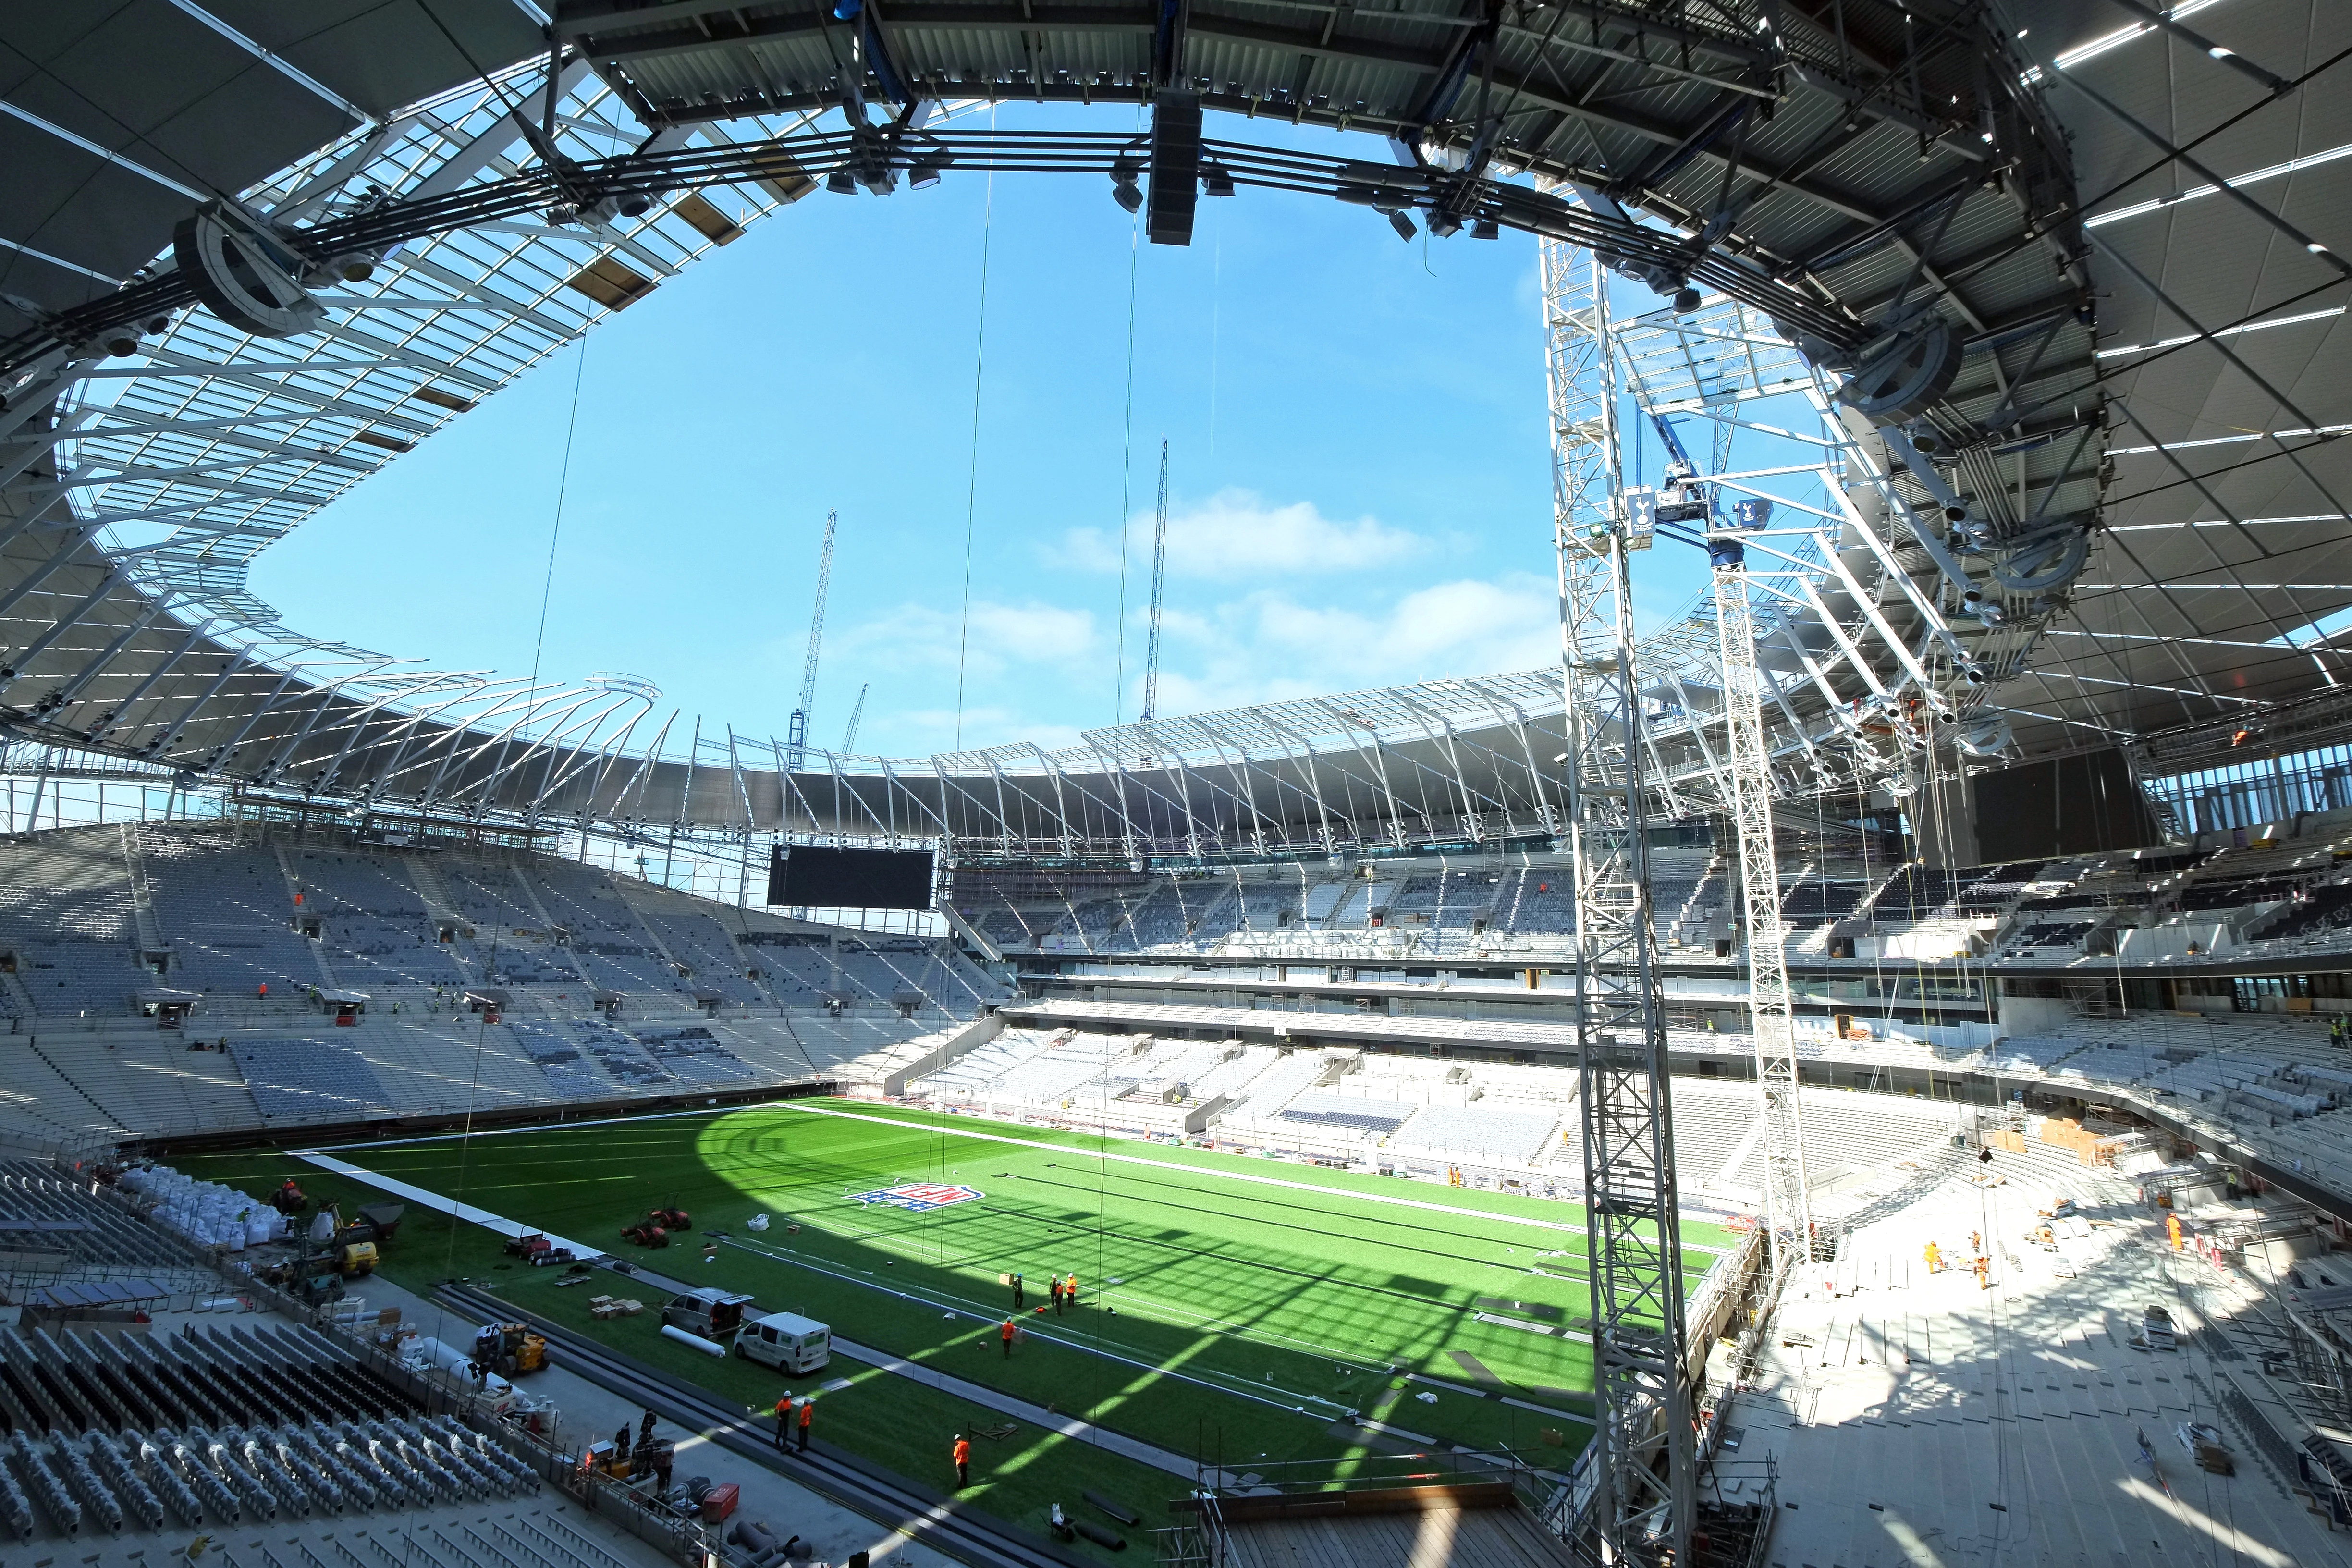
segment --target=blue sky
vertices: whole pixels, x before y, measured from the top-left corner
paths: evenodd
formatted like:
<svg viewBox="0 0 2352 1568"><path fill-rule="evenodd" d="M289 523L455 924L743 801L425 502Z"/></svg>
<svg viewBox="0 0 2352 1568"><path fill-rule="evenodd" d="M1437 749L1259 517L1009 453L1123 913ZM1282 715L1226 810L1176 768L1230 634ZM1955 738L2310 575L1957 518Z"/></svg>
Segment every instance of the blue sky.
<svg viewBox="0 0 2352 1568"><path fill-rule="evenodd" d="M936 189L880 198L818 194L780 212L589 334L584 353L569 348L338 501L256 563L253 586L294 626L450 668L530 672L576 370L579 406L541 673L565 681L612 669L653 679L688 719L781 736L798 683L824 511L842 516L812 739L836 745L861 683L871 683L857 750L910 753L1024 740L1059 746L1140 706L1151 509L1161 438L1171 441L1173 491L1160 710L1173 714L1303 693L1542 665L1557 657L1536 243L1524 236L1402 242L1376 213L1264 190L1203 201L1192 247L1135 247L1133 223L1093 176L950 174ZM1645 619L1676 610L1705 581L1697 552L1662 548L1638 565ZM983 234L989 264L974 482L973 399ZM1267 127L1217 123L1212 134L1272 140ZM964 578L968 496L972 498L968 635ZM1130 524L1123 624L1119 535Z"/></svg>

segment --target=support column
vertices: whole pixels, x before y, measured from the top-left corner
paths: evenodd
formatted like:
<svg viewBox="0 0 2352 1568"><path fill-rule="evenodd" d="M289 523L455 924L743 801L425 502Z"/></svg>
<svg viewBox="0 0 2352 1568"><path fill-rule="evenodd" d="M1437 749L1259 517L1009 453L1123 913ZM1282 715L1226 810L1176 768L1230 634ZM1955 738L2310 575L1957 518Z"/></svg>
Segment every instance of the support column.
<svg viewBox="0 0 2352 1568"><path fill-rule="evenodd" d="M1751 609L1744 567L1720 564L1713 572L1728 736L1728 783L1747 918L1746 942L1757 1071L1762 1103L1766 1210L1771 1267L1776 1282L1810 1257L1811 1233L1782 915L1771 812L1772 794Z"/></svg>
<svg viewBox="0 0 2352 1568"><path fill-rule="evenodd" d="M1656 968L1646 852L1647 808L1631 596L1619 497L1618 393L1605 272L1592 253L1554 240L1542 246L1567 727L1568 847L1572 856L1579 959L1576 978L1583 1152L1590 1245L1597 1431L1558 1525L1578 1552L1601 1563L1685 1562L1696 1486L1663 1001Z"/></svg>

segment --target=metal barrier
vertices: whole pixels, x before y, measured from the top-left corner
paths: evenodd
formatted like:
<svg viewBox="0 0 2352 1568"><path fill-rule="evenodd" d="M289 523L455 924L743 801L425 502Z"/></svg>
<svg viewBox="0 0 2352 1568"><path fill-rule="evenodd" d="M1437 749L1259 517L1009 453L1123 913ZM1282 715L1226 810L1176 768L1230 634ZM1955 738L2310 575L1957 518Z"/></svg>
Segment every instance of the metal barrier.
<svg viewBox="0 0 2352 1568"><path fill-rule="evenodd" d="M701 1521L655 1509L646 1494L583 1466L583 1450L565 1447L497 1414L479 1394L459 1393L445 1381L420 1373L335 1319L335 1302L309 1307L275 1288L248 1278L240 1288L259 1303L307 1326L409 1396L430 1415L449 1415L499 1444L532 1468L559 1491L599 1516L614 1521L680 1563L701 1568L719 1556L719 1543L704 1530Z"/></svg>

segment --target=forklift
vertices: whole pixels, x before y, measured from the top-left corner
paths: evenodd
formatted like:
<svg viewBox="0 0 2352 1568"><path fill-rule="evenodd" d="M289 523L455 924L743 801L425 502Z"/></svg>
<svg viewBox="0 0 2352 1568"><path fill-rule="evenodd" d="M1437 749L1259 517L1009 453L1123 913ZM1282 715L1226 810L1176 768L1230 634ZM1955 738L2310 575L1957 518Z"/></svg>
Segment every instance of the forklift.
<svg viewBox="0 0 2352 1568"><path fill-rule="evenodd" d="M546 1341L521 1322L488 1323L477 1331L472 1351L473 1363L509 1379L542 1369L546 1364Z"/></svg>

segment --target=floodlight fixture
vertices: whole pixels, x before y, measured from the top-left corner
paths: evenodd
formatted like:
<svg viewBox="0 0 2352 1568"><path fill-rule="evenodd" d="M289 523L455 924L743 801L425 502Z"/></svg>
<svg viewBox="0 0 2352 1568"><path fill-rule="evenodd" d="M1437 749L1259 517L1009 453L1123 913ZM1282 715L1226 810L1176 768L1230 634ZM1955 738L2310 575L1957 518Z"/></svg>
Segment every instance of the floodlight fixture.
<svg viewBox="0 0 2352 1568"><path fill-rule="evenodd" d="M1204 195L1214 197L1229 197L1235 195L1235 184L1229 173L1218 164L1204 162L1202 169L1202 186Z"/></svg>
<svg viewBox="0 0 2352 1568"><path fill-rule="evenodd" d="M855 194L856 180L845 164L836 167L826 175L824 183L826 190L835 194Z"/></svg>
<svg viewBox="0 0 2352 1568"><path fill-rule="evenodd" d="M1499 223L1491 217L1480 217L1473 225L1471 230L1472 237L1476 240L1494 240L1499 238Z"/></svg>
<svg viewBox="0 0 2352 1568"><path fill-rule="evenodd" d="M1418 231L1411 217L1402 210L1390 212L1387 216L1391 226L1399 235L1400 238L1409 242L1414 238Z"/></svg>
<svg viewBox="0 0 2352 1568"><path fill-rule="evenodd" d="M932 188L940 183L943 164L931 159L916 162L909 170L909 189L919 190Z"/></svg>
<svg viewBox="0 0 2352 1568"><path fill-rule="evenodd" d="M1700 292L1695 288L1685 284L1675 291L1672 299L1672 308L1676 314L1686 315L1696 312L1699 308L1701 301Z"/></svg>
<svg viewBox="0 0 2352 1568"><path fill-rule="evenodd" d="M1463 220L1457 216L1441 208L1433 212L1428 221L1429 232L1437 237L1447 238L1459 232L1463 226Z"/></svg>
<svg viewBox="0 0 2352 1568"><path fill-rule="evenodd" d="M1112 173L1114 183L1114 197L1122 209L1131 215L1137 213L1141 207L1143 196L1138 183L1139 168L1133 162L1122 159L1115 164Z"/></svg>

